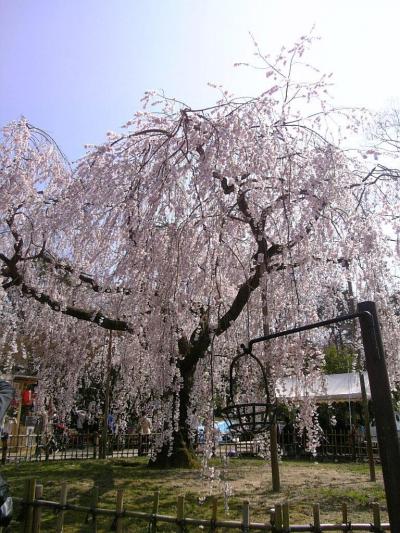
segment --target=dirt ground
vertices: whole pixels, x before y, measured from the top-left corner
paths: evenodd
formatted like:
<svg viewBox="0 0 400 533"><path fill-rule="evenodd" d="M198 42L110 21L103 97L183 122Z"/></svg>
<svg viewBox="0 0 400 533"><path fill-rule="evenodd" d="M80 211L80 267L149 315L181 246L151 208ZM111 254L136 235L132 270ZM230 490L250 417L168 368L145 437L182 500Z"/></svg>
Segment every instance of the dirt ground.
<svg viewBox="0 0 400 533"><path fill-rule="evenodd" d="M320 464L316 462L280 462L281 493L272 493L271 468L269 464L261 461L239 461L231 460L227 467L222 469L221 482L215 484L215 492L222 496L224 481L229 484L232 494L228 503L233 518L238 518L243 500L249 500L252 520L266 521L268 515L267 511L277 503L289 502L290 522L308 524L313 521L313 503L320 503L321 521L325 523L331 522L340 523L342 519L342 505L347 504L349 521L363 523L371 523L373 519L371 504L377 501L380 505L382 522L388 521L381 468L376 469L377 482L370 482L368 465L348 464ZM207 488L199 486L200 492L205 492ZM192 484L191 491L195 490Z"/></svg>

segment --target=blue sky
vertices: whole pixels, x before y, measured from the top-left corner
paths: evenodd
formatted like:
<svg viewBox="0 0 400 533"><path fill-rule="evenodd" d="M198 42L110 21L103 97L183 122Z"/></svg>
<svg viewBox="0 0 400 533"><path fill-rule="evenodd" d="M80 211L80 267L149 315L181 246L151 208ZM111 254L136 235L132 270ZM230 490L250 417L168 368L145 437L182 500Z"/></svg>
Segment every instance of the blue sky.
<svg viewBox="0 0 400 533"><path fill-rule="evenodd" d="M84 154L84 143L100 143L108 130L117 130L140 106L140 99L146 89L163 89L167 95L183 100L194 107L213 103L215 95L206 82L222 83L238 95L256 95L265 80L254 72L233 68L233 62L251 60L253 51L249 32L253 33L263 50L275 52L283 45L289 45L316 25L316 32L322 39L315 44L309 60L323 71L334 72L336 102L341 105L364 105L375 108L383 106L400 94L398 27L400 4L394 0L337 0L333 2L317 0L104 0L0 0L0 126L23 115L34 124L50 133L72 161Z"/></svg>

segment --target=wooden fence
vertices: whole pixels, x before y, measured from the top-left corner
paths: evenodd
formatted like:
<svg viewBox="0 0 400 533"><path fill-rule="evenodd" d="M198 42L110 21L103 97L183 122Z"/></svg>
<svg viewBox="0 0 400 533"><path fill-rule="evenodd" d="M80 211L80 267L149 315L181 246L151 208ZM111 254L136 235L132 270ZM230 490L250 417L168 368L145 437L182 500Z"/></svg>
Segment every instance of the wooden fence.
<svg viewBox="0 0 400 533"><path fill-rule="evenodd" d="M355 523L351 522L346 504L342 505L342 518L340 523L321 523L319 504L315 503L312 509L313 523L309 524L293 524L290 520L289 504L277 504L269 512L264 523L252 522L250 518L250 505L248 501L243 502L241 521L225 520L218 517L218 502L216 498L212 498L210 518L190 518L185 515L185 498L181 496L177 498L177 510L175 516L159 514L159 491L155 492L151 511L147 512L129 510L124 507L124 492L121 488L116 491L115 509L108 509L99 507L99 495L98 488L94 487L91 506L84 506L68 503L68 486L65 482L61 486L59 502L43 500L43 486L39 484L33 478L26 481L24 498L13 498L22 508L21 519L24 533L37 533L46 529L41 529L42 519L42 510L47 509L56 512L56 523L54 531L58 533L63 532L66 513L80 514L92 532L100 531L98 521L98 517L102 516L109 520L107 531L123 532L128 519L138 522L140 529L129 529L129 531L146 531L150 533L162 532L166 531L165 524L169 524L168 531L174 531L178 533L188 532L192 528L202 528L212 532L224 530L235 530L245 532L252 530L269 531L276 533L300 532L345 531L370 531L379 532L391 529L389 523L381 523L380 510L378 503L373 503L371 507L371 523Z"/></svg>

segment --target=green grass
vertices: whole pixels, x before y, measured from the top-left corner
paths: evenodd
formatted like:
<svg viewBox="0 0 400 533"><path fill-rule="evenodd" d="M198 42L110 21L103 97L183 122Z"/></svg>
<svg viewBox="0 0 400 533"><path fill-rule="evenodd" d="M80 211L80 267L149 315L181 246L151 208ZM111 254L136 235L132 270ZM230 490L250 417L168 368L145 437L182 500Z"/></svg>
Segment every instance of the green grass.
<svg viewBox="0 0 400 533"><path fill-rule="evenodd" d="M218 515L221 519L240 519L243 500L251 501L251 520L267 522L267 510L280 502L289 501L291 523L312 523L312 503L320 502L323 522L340 521L342 503L348 503L350 520L369 523L372 519L370 505L372 501L378 501L384 509L385 500L380 471L378 468L378 483L368 482L368 467L362 464L319 464L303 462L283 462L280 467L282 490L280 494L272 493L270 465L259 459L231 459L227 468L223 469L222 478L233 486L233 494L229 500L229 514L225 516L222 485L215 482L211 492L219 498ZM129 459L71 461L42 463L26 463L2 466L2 473L9 483L14 496L22 496L25 479L34 478L44 486L44 500L59 501L61 482L66 481L69 487L68 502L90 507L94 484L99 487L99 507L115 509L116 488L124 488L124 504L127 509L151 512L153 503L154 491L160 490L159 514L176 515L176 504L178 495L185 495L185 514L190 517L211 518L210 484L202 478L199 471L174 469L168 470L149 469L146 465L147 459L141 457ZM66 512L64 532L91 532L90 524L85 523L84 514ZM49 510L44 510L42 531L55 531L55 513ZM147 531L147 524L125 520L126 531L135 532ZM99 531L110 531L112 519L99 518ZM175 531L174 527L161 524L159 532ZM214 464L217 468L223 466L216 459ZM387 520L383 511L382 517Z"/></svg>

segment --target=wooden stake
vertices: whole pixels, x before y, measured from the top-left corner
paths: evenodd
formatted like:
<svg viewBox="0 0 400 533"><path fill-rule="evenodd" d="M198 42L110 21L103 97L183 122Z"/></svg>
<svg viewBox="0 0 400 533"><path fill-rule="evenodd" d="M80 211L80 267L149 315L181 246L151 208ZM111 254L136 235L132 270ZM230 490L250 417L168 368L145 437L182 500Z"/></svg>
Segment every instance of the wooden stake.
<svg viewBox="0 0 400 533"><path fill-rule="evenodd" d="M290 526L289 511L289 507L288 502L285 502L282 507L283 528L288 530Z"/></svg>
<svg viewBox="0 0 400 533"><path fill-rule="evenodd" d="M118 533L122 533L123 519L122 520L123 504L123 489L118 489L117 491L116 506L116 520L115 527L116 525L115 531Z"/></svg>
<svg viewBox="0 0 400 533"><path fill-rule="evenodd" d="M93 511L95 511L98 505L99 494L99 490L98 486L94 486L93 488L92 497L91 507ZM92 515L92 529L93 533L97 533L97 516L95 512L93 512Z"/></svg>
<svg viewBox="0 0 400 533"><path fill-rule="evenodd" d="M249 529L250 521L250 506L249 501L245 501L243 505L242 512L242 518L243 532L248 533Z"/></svg>
<svg viewBox="0 0 400 533"><path fill-rule="evenodd" d="M348 512L347 505L346 503L342 503L342 522L343 524L347 524L348 522Z"/></svg>
<svg viewBox="0 0 400 533"><path fill-rule="evenodd" d="M313 515L314 527L314 531L320 531L320 524L321 526L320 519L320 507L319 503L315 503L313 506Z"/></svg>
<svg viewBox="0 0 400 533"><path fill-rule="evenodd" d="M374 528L380 529L381 527L381 521L380 512L380 508L378 503L374 502L375 503L372 503L373 518L373 522Z"/></svg>
<svg viewBox="0 0 400 533"><path fill-rule="evenodd" d="M153 504L152 514L156 515L157 513L158 515L159 501L160 491L158 490L157 489L154 493Z"/></svg>
<svg viewBox="0 0 400 533"><path fill-rule="evenodd" d="M278 503L278 504L275 505L275 522L274 524L275 528L282 528L283 524L283 520L282 505Z"/></svg>
<svg viewBox="0 0 400 533"><path fill-rule="evenodd" d="M63 532L64 520L66 510L61 508L59 512L57 520L56 531L57 533L61 533ZM64 507L67 503L68 491L68 487L66 482L63 482L61 486L60 500L59 504Z"/></svg>
<svg viewBox="0 0 400 533"><path fill-rule="evenodd" d="M36 479L28 479L25 483L25 494L24 501L27 507L26 506L24 525L24 533L31 533L32 529L33 521L33 503L35 498L36 484Z"/></svg>
<svg viewBox="0 0 400 533"><path fill-rule="evenodd" d="M154 492L153 505L152 512L153 518L149 529L151 533L156 533L157 527L157 517L159 506L159 498L160 494L159 490L158 490Z"/></svg>
<svg viewBox="0 0 400 533"><path fill-rule="evenodd" d="M177 502L177 530L176 528L177 533L183 533L184 531L184 526L183 522L184 516L184 496L179 496Z"/></svg>
<svg viewBox="0 0 400 533"><path fill-rule="evenodd" d="M7 433L3 433L5 434L1 437L2 449L2 454L1 463L4 464L5 464L7 459L8 441L8 435Z"/></svg>
<svg viewBox="0 0 400 533"><path fill-rule="evenodd" d="M213 533L216 531L216 527L215 525L217 521L217 511L218 501L216 496L213 496L212 499L212 517L211 515L212 524L210 530L211 533Z"/></svg>
<svg viewBox="0 0 400 533"><path fill-rule="evenodd" d="M42 510L40 506L36 506L35 508L34 506L33 519L33 533L40 533L41 519ZM43 494L43 485L37 484L35 490L35 500L38 500L42 498Z"/></svg>

